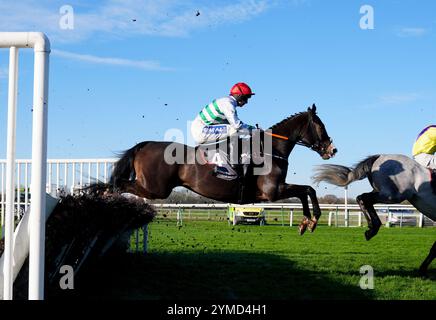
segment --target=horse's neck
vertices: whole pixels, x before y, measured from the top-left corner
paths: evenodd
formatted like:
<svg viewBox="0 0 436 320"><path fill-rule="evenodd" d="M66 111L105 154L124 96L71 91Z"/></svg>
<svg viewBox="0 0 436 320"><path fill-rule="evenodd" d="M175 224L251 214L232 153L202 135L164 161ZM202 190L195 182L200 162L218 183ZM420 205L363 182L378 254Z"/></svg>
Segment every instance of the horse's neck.
<svg viewBox="0 0 436 320"><path fill-rule="evenodd" d="M295 145L300 138L301 132L306 122L301 118L305 115L302 114L289 118L281 123L270 128L273 134L276 134L288 137L288 140L283 140L279 138L273 138L272 143L272 147L280 153L287 158L293 149Z"/></svg>

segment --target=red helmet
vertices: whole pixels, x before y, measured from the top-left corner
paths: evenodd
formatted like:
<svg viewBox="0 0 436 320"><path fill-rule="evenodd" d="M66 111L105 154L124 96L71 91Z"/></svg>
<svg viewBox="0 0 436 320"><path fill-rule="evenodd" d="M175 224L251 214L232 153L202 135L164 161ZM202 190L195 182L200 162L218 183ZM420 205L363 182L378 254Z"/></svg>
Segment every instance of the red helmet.
<svg viewBox="0 0 436 320"><path fill-rule="evenodd" d="M248 95L253 95L256 93L253 93L250 87L245 83L244 83L241 82L236 84L231 88L230 93L232 95L243 95L241 96Z"/></svg>

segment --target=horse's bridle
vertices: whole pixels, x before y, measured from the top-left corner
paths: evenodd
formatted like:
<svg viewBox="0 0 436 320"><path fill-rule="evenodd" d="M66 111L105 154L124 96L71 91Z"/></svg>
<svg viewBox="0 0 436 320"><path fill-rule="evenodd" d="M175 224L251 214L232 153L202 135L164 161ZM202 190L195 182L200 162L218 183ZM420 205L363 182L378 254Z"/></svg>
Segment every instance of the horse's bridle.
<svg viewBox="0 0 436 320"><path fill-rule="evenodd" d="M332 141L332 140L329 136L328 139L328 144L318 141L312 144L310 144L301 140L298 140L295 144L300 145L309 148L322 155L323 154L327 153L327 148L331 145ZM315 133L312 116L311 118L310 116L309 123L310 129L312 136L316 136L318 140L320 140Z"/></svg>
<svg viewBox="0 0 436 320"><path fill-rule="evenodd" d="M325 143L322 144L319 142L313 144L309 144L302 141L301 140L296 142L297 145L300 145L311 149L318 153L323 154L327 153L327 149L332 142L332 139L330 138L328 139L329 143L329 144L326 145Z"/></svg>
<svg viewBox="0 0 436 320"><path fill-rule="evenodd" d="M327 153L327 151L328 147L332 144L332 140L329 136L328 139L328 143L322 143L318 141L312 144L307 143L300 139L295 144L303 146L308 148L322 155ZM288 159L282 156L275 154L270 154L262 152L265 155L288 162ZM312 136L318 136L315 133L314 125L312 117L310 117L309 122L310 129ZM282 136L277 134L269 133L271 136L284 140L288 140L288 137Z"/></svg>

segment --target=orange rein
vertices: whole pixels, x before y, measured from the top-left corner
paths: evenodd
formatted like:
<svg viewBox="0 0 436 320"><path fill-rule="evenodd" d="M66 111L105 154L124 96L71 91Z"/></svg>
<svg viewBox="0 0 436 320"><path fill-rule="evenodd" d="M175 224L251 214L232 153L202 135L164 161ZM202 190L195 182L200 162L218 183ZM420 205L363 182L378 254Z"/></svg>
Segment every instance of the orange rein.
<svg viewBox="0 0 436 320"><path fill-rule="evenodd" d="M290 139L288 137L276 134L267 132L265 130L265 133L273 137L274 137L281 139L286 140Z"/></svg>

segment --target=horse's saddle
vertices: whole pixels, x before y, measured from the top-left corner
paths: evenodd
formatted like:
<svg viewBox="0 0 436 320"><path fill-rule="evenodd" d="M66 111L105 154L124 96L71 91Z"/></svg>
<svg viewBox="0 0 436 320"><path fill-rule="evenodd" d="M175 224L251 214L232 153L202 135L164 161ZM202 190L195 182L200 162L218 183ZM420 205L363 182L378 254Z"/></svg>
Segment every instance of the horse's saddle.
<svg viewBox="0 0 436 320"><path fill-rule="evenodd" d="M247 165L254 166L255 162L257 167L257 165L262 165L262 161L259 161L260 154L257 153L253 154L247 146L251 146L251 138L248 142L238 138L237 144L238 143L237 149L232 143L229 138L225 140L222 140L215 143L207 144L202 144L197 147L202 157L206 163L215 164L214 171L214 175L218 178L226 180L233 180L239 178L239 173L237 169L242 165ZM253 157L257 159L253 162ZM245 147L242 145L245 144Z"/></svg>

